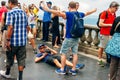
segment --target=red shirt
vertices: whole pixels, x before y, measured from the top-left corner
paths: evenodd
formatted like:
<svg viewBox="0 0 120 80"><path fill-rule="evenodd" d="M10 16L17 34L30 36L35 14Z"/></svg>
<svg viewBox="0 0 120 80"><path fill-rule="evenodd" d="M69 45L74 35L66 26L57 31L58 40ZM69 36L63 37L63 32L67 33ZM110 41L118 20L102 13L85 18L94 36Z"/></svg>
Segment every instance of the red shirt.
<svg viewBox="0 0 120 80"><path fill-rule="evenodd" d="M113 24L114 20L116 17L115 12L114 14L112 13L108 10L107 11L108 14L106 19L106 11L103 11L100 17L100 19L104 19L104 23L107 24ZM100 34L105 35L110 35L111 26L105 27L101 26L100 30Z"/></svg>
<svg viewBox="0 0 120 80"><path fill-rule="evenodd" d="M3 13L8 11L6 7L4 6L3 5L0 9L0 21L1 23L2 15Z"/></svg>

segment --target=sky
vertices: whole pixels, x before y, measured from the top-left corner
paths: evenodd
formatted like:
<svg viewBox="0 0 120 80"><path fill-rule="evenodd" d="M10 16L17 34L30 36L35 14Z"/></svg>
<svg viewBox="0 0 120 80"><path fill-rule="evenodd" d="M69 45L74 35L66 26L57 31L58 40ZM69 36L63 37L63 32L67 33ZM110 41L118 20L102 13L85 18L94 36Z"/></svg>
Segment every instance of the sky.
<svg viewBox="0 0 120 80"><path fill-rule="evenodd" d="M92 9L97 8L97 11L91 15L87 16L93 18L98 17L99 13L107 9L112 1L115 1L119 3L120 1L120 0L74 0L73 1L79 2L80 5L79 10L79 11L84 12L86 12ZM73 0L71 0L43 0L47 2L50 1L51 1L53 5L59 6L61 10L65 10L66 11L68 7L68 3L71 1ZM26 3L24 4L28 5L32 3L36 4L37 8L39 6L39 2L42 0L18 0L21 4ZM116 14L118 15L116 16L120 15L120 8L119 8ZM41 15L43 14L42 11L40 11ZM6 1L8 0L3 0L5 1ZM1 2L2 0L0 0Z"/></svg>
<svg viewBox="0 0 120 80"><path fill-rule="evenodd" d="M109 4L114 0L72 0L75 1L76 1L80 3L80 6L79 11L85 12L90 10L94 8L97 8L97 12L91 15L94 16L99 15L97 14L104 10L106 10L109 6ZM43 0L47 2L50 1L54 4L52 5L56 5L59 6L61 10L67 10L68 4L70 1L73 1L71 0ZM39 5L40 0L17 0L22 3L20 4L23 4L24 3L28 5L32 3L36 4L36 6L40 6ZM120 8L117 12L117 15L120 14ZM113 1L120 2L120 0L115 0ZM8 0L3 0L5 1L6 1ZM1 2L2 0L0 0Z"/></svg>

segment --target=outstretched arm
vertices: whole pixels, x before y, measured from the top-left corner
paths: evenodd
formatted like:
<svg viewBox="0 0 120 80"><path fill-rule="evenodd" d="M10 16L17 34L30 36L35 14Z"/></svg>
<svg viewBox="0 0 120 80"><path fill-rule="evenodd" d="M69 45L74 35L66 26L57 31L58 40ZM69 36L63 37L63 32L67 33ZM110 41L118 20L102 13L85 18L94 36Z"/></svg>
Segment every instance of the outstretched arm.
<svg viewBox="0 0 120 80"><path fill-rule="evenodd" d="M85 13L85 16L87 16L97 11L97 8L94 9Z"/></svg>
<svg viewBox="0 0 120 80"><path fill-rule="evenodd" d="M64 17L62 18L66 19L66 14L64 12L56 10L53 10L49 8L45 5L44 1L42 1L41 6L43 10L47 11L56 15L57 16Z"/></svg>

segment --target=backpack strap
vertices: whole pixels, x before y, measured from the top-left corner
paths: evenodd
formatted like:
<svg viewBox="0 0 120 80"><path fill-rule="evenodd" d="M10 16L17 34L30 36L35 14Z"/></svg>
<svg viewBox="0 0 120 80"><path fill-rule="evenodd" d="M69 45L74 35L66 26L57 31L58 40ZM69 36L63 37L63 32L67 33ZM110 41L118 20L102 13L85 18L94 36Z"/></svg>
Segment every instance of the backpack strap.
<svg viewBox="0 0 120 80"><path fill-rule="evenodd" d="M116 30L120 24L120 21L119 21L116 26L114 30L115 32Z"/></svg>

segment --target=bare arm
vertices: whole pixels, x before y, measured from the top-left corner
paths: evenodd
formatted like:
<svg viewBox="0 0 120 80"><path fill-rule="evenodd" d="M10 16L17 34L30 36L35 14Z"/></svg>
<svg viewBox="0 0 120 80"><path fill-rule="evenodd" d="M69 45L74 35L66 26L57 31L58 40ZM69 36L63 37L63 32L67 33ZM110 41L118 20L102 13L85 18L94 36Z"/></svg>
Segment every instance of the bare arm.
<svg viewBox="0 0 120 80"><path fill-rule="evenodd" d="M87 16L97 11L96 7L95 9L89 11L85 13L85 16Z"/></svg>
<svg viewBox="0 0 120 80"><path fill-rule="evenodd" d="M40 61L44 58L46 58L44 57L48 54L46 53L45 53L40 57L36 57L34 61L35 61L35 63L39 62Z"/></svg>
<svg viewBox="0 0 120 80"><path fill-rule="evenodd" d="M112 24L105 24L104 21L106 19L100 19L99 24L100 26L105 27L112 26Z"/></svg>
<svg viewBox="0 0 120 80"><path fill-rule="evenodd" d="M46 49L50 50L51 51L51 55L52 53L53 55L58 53L56 52L58 51L56 51L51 48L47 46L46 45Z"/></svg>
<svg viewBox="0 0 120 80"><path fill-rule="evenodd" d="M2 22L2 28L5 23L4 22L4 17L5 13L2 14L1 24Z"/></svg>
<svg viewBox="0 0 120 80"><path fill-rule="evenodd" d="M42 6L43 10L44 10L56 15L57 16L59 16L65 19L66 19L66 14L64 12L56 10L49 9L44 3L45 2L42 2Z"/></svg>

